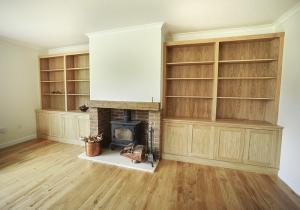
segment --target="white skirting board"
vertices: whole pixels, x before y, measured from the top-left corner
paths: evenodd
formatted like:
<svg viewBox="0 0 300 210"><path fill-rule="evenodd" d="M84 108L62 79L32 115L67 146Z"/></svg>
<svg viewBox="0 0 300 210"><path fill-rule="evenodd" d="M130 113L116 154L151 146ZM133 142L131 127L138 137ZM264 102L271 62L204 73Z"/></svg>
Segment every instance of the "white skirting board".
<svg viewBox="0 0 300 210"><path fill-rule="evenodd" d="M15 145L21 143L31 140L32 140L37 138L36 134L34 134L20 138L12 140L7 141L3 143L0 143L0 149Z"/></svg>
<svg viewBox="0 0 300 210"><path fill-rule="evenodd" d="M135 163L133 162L128 158L120 155L119 151L104 150L101 155L93 157L91 157L87 156L85 152L80 154L78 157L82 159L93 161L99 163L108 164L126 168L138 170L151 173L154 173L159 161L154 162L154 167L152 167L150 163L146 162L142 163Z"/></svg>

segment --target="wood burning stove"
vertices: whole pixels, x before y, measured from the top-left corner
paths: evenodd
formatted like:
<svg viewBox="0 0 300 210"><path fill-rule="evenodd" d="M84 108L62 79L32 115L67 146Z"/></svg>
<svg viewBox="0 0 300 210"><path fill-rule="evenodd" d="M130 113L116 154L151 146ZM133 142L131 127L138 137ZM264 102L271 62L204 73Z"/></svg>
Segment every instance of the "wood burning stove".
<svg viewBox="0 0 300 210"><path fill-rule="evenodd" d="M138 144L138 142L140 135L140 129L141 121L131 120L131 110L125 110L124 120L114 120L110 122L111 124L111 142L110 147L112 150L116 146L123 147L129 145L127 144L133 143L134 145Z"/></svg>

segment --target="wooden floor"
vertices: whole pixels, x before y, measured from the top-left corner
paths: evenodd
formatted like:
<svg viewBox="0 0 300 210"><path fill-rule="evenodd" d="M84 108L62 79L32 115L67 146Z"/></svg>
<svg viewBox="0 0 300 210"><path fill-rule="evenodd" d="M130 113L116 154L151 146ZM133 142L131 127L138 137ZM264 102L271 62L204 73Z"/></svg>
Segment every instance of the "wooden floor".
<svg viewBox="0 0 300 210"><path fill-rule="evenodd" d="M300 203L299 198L288 189L282 182L271 176L220 168L211 167L165 160L161 161L157 172L152 174L95 163L80 159L76 156L83 151L82 147L41 140L35 140L0 150L0 209L106 209L151 209L155 210L178 209L287 209L299 209Z"/></svg>

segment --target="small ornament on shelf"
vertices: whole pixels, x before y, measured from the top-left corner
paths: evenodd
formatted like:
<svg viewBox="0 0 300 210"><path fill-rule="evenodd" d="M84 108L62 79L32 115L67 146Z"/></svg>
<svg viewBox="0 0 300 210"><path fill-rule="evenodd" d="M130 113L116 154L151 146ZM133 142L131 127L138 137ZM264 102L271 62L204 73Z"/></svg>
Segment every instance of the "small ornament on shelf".
<svg viewBox="0 0 300 210"><path fill-rule="evenodd" d="M53 91L50 93L55 94L62 94L62 92L60 91Z"/></svg>
<svg viewBox="0 0 300 210"><path fill-rule="evenodd" d="M79 109L83 112L85 112L90 108L84 104L85 105L80 106Z"/></svg>

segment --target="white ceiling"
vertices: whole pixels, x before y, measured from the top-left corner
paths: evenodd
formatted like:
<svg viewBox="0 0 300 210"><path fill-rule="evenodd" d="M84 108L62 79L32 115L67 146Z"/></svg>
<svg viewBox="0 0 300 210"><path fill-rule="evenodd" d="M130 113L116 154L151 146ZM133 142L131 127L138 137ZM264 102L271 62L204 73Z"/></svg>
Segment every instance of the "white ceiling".
<svg viewBox="0 0 300 210"><path fill-rule="evenodd" d="M76 44L86 43L88 40L85 33L133 25L150 23L162 21L167 23L167 29L172 33L197 31L202 30L232 27L237 27L271 23L289 9L299 2L299 0L0 0L0 36L28 43L38 47L47 48L59 47Z"/></svg>

